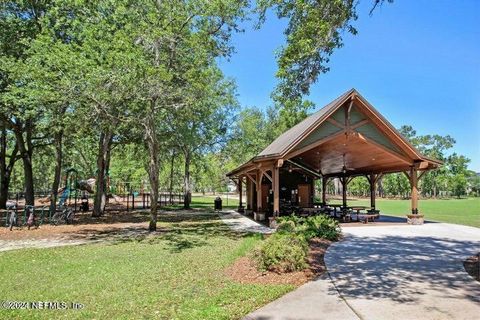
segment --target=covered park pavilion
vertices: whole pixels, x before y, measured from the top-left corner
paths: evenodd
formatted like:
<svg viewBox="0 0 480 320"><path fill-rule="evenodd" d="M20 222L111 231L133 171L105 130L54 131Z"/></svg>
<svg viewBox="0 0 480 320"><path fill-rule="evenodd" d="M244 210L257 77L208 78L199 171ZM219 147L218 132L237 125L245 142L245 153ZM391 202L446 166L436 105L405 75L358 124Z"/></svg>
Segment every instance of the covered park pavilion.
<svg viewBox="0 0 480 320"><path fill-rule="evenodd" d="M329 179L338 178L342 186L343 209L347 207L347 186L354 177L364 176L369 180L370 190L371 209L375 210L376 183L383 174L398 172L403 172L409 179L411 190L411 215L418 215L418 182L425 172L439 167L442 163L424 156L413 146L365 99L355 89L351 89L281 135L255 157L227 174L227 176L236 182L240 196L239 212L244 210L242 195L243 187L246 186L246 209L254 212L256 218L264 219L266 215L276 215L288 213L292 206L300 209L314 207L314 181L320 178L322 182L322 205L326 206L326 186Z"/></svg>

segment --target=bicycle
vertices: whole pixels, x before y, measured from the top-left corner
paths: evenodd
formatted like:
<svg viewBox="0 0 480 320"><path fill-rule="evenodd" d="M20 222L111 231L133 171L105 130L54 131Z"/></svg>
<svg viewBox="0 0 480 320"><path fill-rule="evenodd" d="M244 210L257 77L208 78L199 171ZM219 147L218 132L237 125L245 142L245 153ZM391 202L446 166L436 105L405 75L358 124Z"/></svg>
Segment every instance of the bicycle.
<svg viewBox="0 0 480 320"><path fill-rule="evenodd" d="M35 215L35 207L30 205L26 205L28 206L25 206L25 219L26 219L25 223L27 226L27 227L29 231L31 227L34 226L38 229L39 225Z"/></svg>
<svg viewBox="0 0 480 320"><path fill-rule="evenodd" d="M8 227L11 232L12 230L14 228L12 227L17 225L17 219L16 206L14 205L12 206L7 206L7 227Z"/></svg>
<svg viewBox="0 0 480 320"><path fill-rule="evenodd" d="M73 209L66 207L65 207L60 211L55 213L52 217L52 221L54 225L58 225L59 223L72 224L73 222L75 213L74 213Z"/></svg>

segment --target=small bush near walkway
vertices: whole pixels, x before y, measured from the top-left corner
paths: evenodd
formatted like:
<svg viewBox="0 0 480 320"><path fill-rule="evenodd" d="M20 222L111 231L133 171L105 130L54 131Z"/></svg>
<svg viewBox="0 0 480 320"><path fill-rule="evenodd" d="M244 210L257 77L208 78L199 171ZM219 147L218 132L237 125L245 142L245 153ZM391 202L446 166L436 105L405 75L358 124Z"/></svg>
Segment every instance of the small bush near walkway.
<svg viewBox="0 0 480 320"><path fill-rule="evenodd" d="M334 241L338 240L341 234L341 230L338 221L323 215L313 216L305 218L299 217L295 215L278 218L278 231L282 232L287 231L303 235L308 240L316 237Z"/></svg>
<svg viewBox="0 0 480 320"><path fill-rule="evenodd" d="M316 216L304 218L293 215L288 217L282 217L278 219L279 224L276 233L270 236L255 252L254 256L260 270L267 270L281 272L289 272L302 270L307 267L306 259L308 252L308 241L314 238L321 238L333 241L338 240L341 234L341 230L337 221L331 218L324 216Z"/></svg>
<svg viewBox="0 0 480 320"><path fill-rule="evenodd" d="M254 254L260 270L264 271L268 270L278 272L291 272L305 269L307 267L306 258L308 251L308 245L307 240L303 236L292 233L280 232L272 235L266 239L258 250Z"/></svg>

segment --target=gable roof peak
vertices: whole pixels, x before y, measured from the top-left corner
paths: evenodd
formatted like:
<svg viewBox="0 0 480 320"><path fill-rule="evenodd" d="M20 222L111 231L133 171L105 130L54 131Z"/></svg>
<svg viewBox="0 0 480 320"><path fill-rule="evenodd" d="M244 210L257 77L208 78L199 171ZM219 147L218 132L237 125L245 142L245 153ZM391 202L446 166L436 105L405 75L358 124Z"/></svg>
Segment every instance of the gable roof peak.
<svg viewBox="0 0 480 320"><path fill-rule="evenodd" d="M350 98L356 95L359 95L356 89L352 88L341 95L326 105L283 133L278 137L259 154L256 158L261 158L273 156L277 156L283 154L299 141L298 140L302 137L304 133L308 131L322 121L346 101Z"/></svg>

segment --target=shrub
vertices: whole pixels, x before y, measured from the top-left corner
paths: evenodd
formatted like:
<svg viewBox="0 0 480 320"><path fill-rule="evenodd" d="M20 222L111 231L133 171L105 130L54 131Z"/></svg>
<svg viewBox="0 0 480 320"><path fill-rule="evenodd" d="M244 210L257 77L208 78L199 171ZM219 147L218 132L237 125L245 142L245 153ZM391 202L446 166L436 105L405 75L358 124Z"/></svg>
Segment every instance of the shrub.
<svg viewBox="0 0 480 320"><path fill-rule="evenodd" d="M284 221L279 223L277 228L277 232L295 232L296 225L295 224L293 221Z"/></svg>
<svg viewBox="0 0 480 320"><path fill-rule="evenodd" d="M308 217L305 222L305 229L304 233L306 238L310 239L314 237L318 237L333 241L338 240L341 233L340 227L337 221L329 217L320 215L316 216Z"/></svg>
<svg viewBox="0 0 480 320"><path fill-rule="evenodd" d="M338 239L341 233L340 227L337 221L332 218L321 215L304 218L294 215L282 217L278 218L279 225L278 232L292 232L303 235L308 240L315 237L318 237L333 241Z"/></svg>
<svg viewBox="0 0 480 320"><path fill-rule="evenodd" d="M279 217L277 220L279 224L285 222L291 221L292 222L296 225L302 224L305 220L305 218L297 216L294 212L292 215L288 216Z"/></svg>
<svg viewBox="0 0 480 320"><path fill-rule="evenodd" d="M280 272L290 272L304 269L307 267L306 258L308 251L308 245L305 237L294 233L275 233L265 240L260 248L254 252L256 262L260 270L268 270Z"/></svg>

